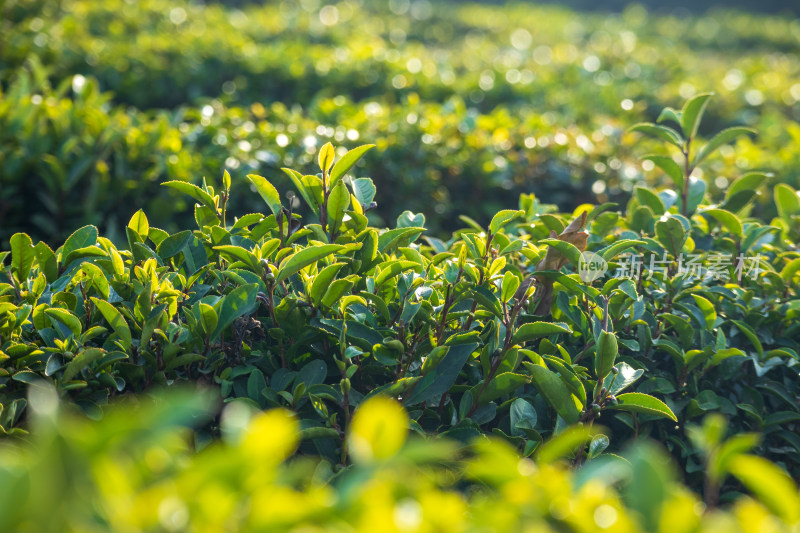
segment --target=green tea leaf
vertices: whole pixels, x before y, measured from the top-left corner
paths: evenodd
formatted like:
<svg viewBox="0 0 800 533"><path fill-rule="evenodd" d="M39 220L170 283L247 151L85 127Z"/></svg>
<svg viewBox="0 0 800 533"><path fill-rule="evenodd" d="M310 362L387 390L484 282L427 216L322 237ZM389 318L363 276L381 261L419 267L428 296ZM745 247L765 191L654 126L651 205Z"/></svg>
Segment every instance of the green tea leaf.
<svg viewBox="0 0 800 533"><path fill-rule="evenodd" d="M703 314L705 321L705 325L708 330L713 330L717 317L716 311L712 303L704 297L696 294L692 294L693 298Z"/></svg>
<svg viewBox="0 0 800 533"><path fill-rule="evenodd" d="M620 362L614 367L618 370L616 374L612 373L606 376L603 385L607 390L609 394L613 395L617 394L637 381L644 374L644 370L640 369L635 369L626 363Z"/></svg>
<svg viewBox="0 0 800 533"><path fill-rule="evenodd" d="M525 366L531 373L534 384L547 401L563 419L569 423L574 423L578 421L579 417L579 412L571 394L566 385L557 374L542 366L525 363Z"/></svg>
<svg viewBox="0 0 800 533"><path fill-rule="evenodd" d="M16 274L18 283L25 283L28 277L36 255L31 239L26 233L16 233L10 238L10 243L12 255L11 264L13 270Z"/></svg>
<svg viewBox="0 0 800 533"><path fill-rule="evenodd" d="M689 178L689 185L687 207L686 213L690 214L693 213L703 200L705 196L706 188L706 184L704 180L693 176Z"/></svg>
<svg viewBox="0 0 800 533"><path fill-rule="evenodd" d="M739 178L730 185L726 191L725 198L729 199L738 193L746 191L750 192L754 191L770 178L765 173L753 172L744 175Z"/></svg>
<svg viewBox="0 0 800 533"><path fill-rule="evenodd" d="M646 244L645 241L628 239L622 239L601 250L598 255L600 255L604 260L609 261L613 260L618 255L622 252L630 248Z"/></svg>
<svg viewBox="0 0 800 533"><path fill-rule="evenodd" d="M774 193L774 200L780 217L787 221L791 221L791 216L800 212L800 196L793 188L788 185L782 183L775 186Z"/></svg>
<svg viewBox="0 0 800 533"><path fill-rule="evenodd" d="M218 323L218 316L215 310L212 306L202 302L199 302L199 308L202 328L204 332L209 335L215 331Z"/></svg>
<svg viewBox="0 0 800 533"><path fill-rule="evenodd" d="M681 147L683 143L683 138L677 131L669 127L648 123L640 123L631 127L628 131L641 133L669 143L678 147Z"/></svg>
<svg viewBox="0 0 800 533"><path fill-rule="evenodd" d="M669 176L673 181L675 188L682 190L684 186L684 171L677 162L676 162L670 157L659 155L648 155L643 158L652 162Z"/></svg>
<svg viewBox="0 0 800 533"><path fill-rule="evenodd" d="M222 299L218 312L218 322L216 327L210 337L212 340L216 340L222 333L227 328L238 318L255 310L256 306L256 298L259 286L258 284L249 284L240 286L233 290Z"/></svg>
<svg viewBox="0 0 800 533"><path fill-rule="evenodd" d="M39 271L45 274L48 283L53 283L58 277L58 263L55 255L51 248L44 242L40 242L35 245L34 250L36 254Z"/></svg>
<svg viewBox="0 0 800 533"><path fill-rule="evenodd" d="M737 320L730 320L748 339L755 348L759 355L759 356L763 356L763 352L764 353L762 344L754 330L747 324L741 321Z"/></svg>
<svg viewBox="0 0 800 533"><path fill-rule="evenodd" d="M597 457L605 451L608 447L610 443L609 438L605 435L600 434L594 436L590 442L589 446L589 450L587 455L588 459L593 459Z"/></svg>
<svg viewBox="0 0 800 533"><path fill-rule="evenodd" d="M191 232L186 230L174 234L166 238L159 243L156 249L156 253L164 260L168 259L180 253L183 249L189 243L193 236Z"/></svg>
<svg viewBox="0 0 800 533"><path fill-rule="evenodd" d="M420 264L414 261L395 260L382 264L386 266L382 268L375 278L375 286L379 287L388 280L396 276L405 271L413 269L420 272L422 268Z"/></svg>
<svg viewBox="0 0 800 533"><path fill-rule="evenodd" d="M62 382L68 382L75 376L94 362L101 359L106 353L104 350L97 348L88 348L77 354L73 360L68 363L61 377Z"/></svg>
<svg viewBox="0 0 800 533"><path fill-rule="evenodd" d="M350 202L350 195L343 183L339 183L332 188L328 198L327 211L329 227L329 231L336 231L341 223L345 212L349 206Z"/></svg>
<svg viewBox="0 0 800 533"><path fill-rule="evenodd" d="M656 122L659 123L669 120L680 126L681 124L681 113L670 107L665 107L661 112L657 118Z"/></svg>
<svg viewBox="0 0 800 533"><path fill-rule="evenodd" d="M566 325L558 323L538 322L524 324L519 327L512 337L512 342L516 344L526 342L533 339L545 336L562 333L571 333L571 331Z"/></svg>
<svg viewBox="0 0 800 533"><path fill-rule="evenodd" d="M659 196L646 187L636 187L634 191L637 199L641 205L645 205L651 209L655 215L660 216L666 211L665 205Z"/></svg>
<svg viewBox="0 0 800 533"><path fill-rule="evenodd" d="M539 244L546 244L557 250L562 255L568 259L574 266L580 264L581 250L570 242L565 241L553 238L548 238L539 240Z"/></svg>
<svg viewBox="0 0 800 533"><path fill-rule="evenodd" d="M754 129L743 127L734 127L725 129L718 133L706 144L698 151L693 161L693 166L697 166L699 164L720 147L731 142L736 138L742 135L756 133Z"/></svg>
<svg viewBox="0 0 800 533"><path fill-rule="evenodd" d="M780 272L780 276L786 283L790 283L795 274L800 270L800 258L796 258L788 263Z"/></svg>
<svg viewBox="0 0 800 533"><path fill-rule="evenodd" d="M109 302L92 297L91 300L117 335L122 339L125 344L125 348L129 349L132 344L132 336L129 327L122 314Z"/></svg>
<svg viewBox="0 0 800 533"><path fill-rule="evenodd" d="M213 197L208 193L196 185L182 181L173 180L162 183L162 185L172 188L189 195L204 206L216 212L216 203Z"/></svg>
<svg viewBox="0 0 800 533"><path fill-rule="evenodd" d="M64 324L73 334L76 337L80 336L82 329L82 325L80 319L66 309L58 308L50 308L44 310L44 313L52 319Z"/></svg>
<svg viewBox="0 0 800 533"><path fill-rule="evenodd" d="M95 264L88 262L84 262L75 277L82 276L87 290L93 287L104 299L108 299L110 291L109 283L104 272Z"/></svg>
<svg viewBox="0 0 800 533"><path fill-rule="evenodd" d="M575 450L584 445L596 434L597 430L589 427L577 425L566 429L562 432L552 438L538 449L536 456L536 461L540 464L550 464L575 452Z"/></svg>
<svg viewBox="0 0 800 533"><path fill-rule="evenodd" d="M247 175L247 179L251 182L276 218L282 215L282 207L279 194L276 188L265 178L261 176L253 174Z"/></svg>
<svg viewBox="0 0 800 533"><path fill-rule="evenodd" d="M345 263L334 263L322 269L315 277L309 290L309 296L314 304L318 306L321 302L322 298L325 294L334 278Z"/></svg>
<svg viewBox="0 0 800 533"><path fill-rule="evenodd" d="M182 354L172 359L166 364L165 369L168 372L178 368L185 367L193 363L205 360L206 359L203 355L195 353L185 353L187 354Z"/></svg>
<svg viewBox="0 0 800 533"><path fill-rule="evenodd" d="M501 300L505 303L509 302L514 296L520 284L519 278L508 270L503 277L501 287Z"/></svg>
<svg viewBox="0 0 800 533"><path fill-rule="evenodd" d="M93 245L74 250L66 256L63 256L62 265L68 265L76 260L88 257L104 257L108 254L101 248Z"/></svg>
<svg viewBox="0 0 800 533"><path fill-rule="evenodd" d="M685 104L681 112L681 126L685 136L689 139L693 139L696 136L698 127L703 115L709 99L714 93L703 93L695 96L689 99Z"/></svg>
<svg viewBox="0 0 800 533"><path fill-rule="evenodd" d="M389 253L398 246L405 246L404 242L413 242L422 232L427 231L422 227L409 227L405 228L397 228L385 231L378 236L378 251L385 253Z"/></svg>
<svg viewBox="0 0 800 533"><path fill-rule="evenodd" d="M493 377L484 388L482 383L481 383L472 388L472 394L477 400L478 405L486 405L491 401L499 398L511 393L520 387L530 382L531 378L524 375L506 372Z"/></svg>
<svg viewBox="0 0 800 533"><path fill-rule="evenodd" d="M595 373L599 380L603 380L611 371L618 354L618 342L616 336L613 332L601 331L597 342L595 360Z"/></svg>
<svg viewBox="0 0 800 533"><path fill-rule="evenodd" d="M526 436L525 430L530 430L535 429L538 421L538 416L536 410L529 402L522 398L518 398L512 402L510 409L510 423L512 436Z"/></svg>
<svg viewBox="0 0 800 533"><path fill-rule="evenodd" d="M280 169L289 177L307 204L312 210L316 216L319 216L319 207L321 202L317 199L317 195L312 190L305 182L303 175L294 170L286 168ZM319 186L319 190L321 191L322 186L320 181Z"/></svg>
<svg viewBox="0 0 800 533"><path fill-rule="evenodd" d="M458 377L458 375L472 353L479 345L474 343L452 345L439 363L430 371L425 374L414 386L412 390L404 401L405 405L410 406L418 404L440 396L450 390Z"/></svg>
<svg viewBox="0 0 800 533"><path fill-rule="evenodd" d="M654 415L670 419L677 422L677 418L670 408L662 401L652 396L641 393L631 392L633 393L626 393L616 396L618 404L606 406L610 409L617 409L632 412Z"/></svg>
<svg viewBox="0 0 800 533"><path fill-rule="evenodd" d="M333 167L330 173L329 180L329 188L334 187L343 176L362 158L365 153L375 146L374 144L367 144L355 148L349 151L340 158ZM320 151L320 156L323 154ZM360 203L364 204L359 200Z"/></svg>
<svg viewBox="0 0 800 533"><path fill-rule="evenodd" d="M688 234L683 225L675 217L670 217L665 220L659 220L655 225L656 238L673 257L678 257L686 241Z"/></svg>
<svg viewBox="0 0 800 533"><path fill-rule="evenodd" d="M376 188L371 178L356 178L352 183L353 194L363 209L367 209L373 200L376 192Z"/></svg>
<svg viewBox="0 0 800 533"><path fill-rule="evenodd" d="M278 274L275 281L280 282L288 278L299 271L303 268L345 248L343 245L328 244L326 245L313 246L301 250L289 256L281 263Z"/></svg>
<svg viewBox="0 0 800 533"><path fill-rule="evenodd" d="M98 234L96 226L87 225L77 230L70 235L65 242L61 250L62 266L65 266L74 259L68 259L74 252L96 246ZM105 252L98 248L99 255L105 255Z"/></svg>
<svg viewBox="0 0 800 533"><path fill-rule="evenodd" d="M139 235L142 240L146 239L149 233L150 228L147 217L142 209L140 209L133 215L128 224L128 227Z"/></svg>
<svg viewBox="0 0 800 533"><path fill-rule="evenodd" d="M743 228L742 223L737 216L730 212L723 209L718 209L706 209L701 212L702 214L711 216L721 223L725 228L736 236L741 237L743 232Z"/></svg>
<svg viewBox="0 0 800 533"><path fill-rule="evenodd" d="M331 143L329 142L323 145L318 154L318 163L320 168L323 173L327 174L327 173L334 161L335 155L335 151ZM329 181L328 188L330 189L332 184Z"/></svg>
<svg viewBox="0 0 800 533"><path fill-rule="evenodd" d="M502 210L494 215L489 225L489 231L493 234L497 234L503 227L516 218L524 216L524 212L517 210Z"/></svg>
<svg viewBox="0 0 800 533"><path fill-rule="evenodd" d="M224 257L229 260L236 261L240 261L244 263L254 270L257 270L259 260L257 256L251 252L239 246L227 245L223 245L219 246L214 246L213 249L219 252Z"/></svg>

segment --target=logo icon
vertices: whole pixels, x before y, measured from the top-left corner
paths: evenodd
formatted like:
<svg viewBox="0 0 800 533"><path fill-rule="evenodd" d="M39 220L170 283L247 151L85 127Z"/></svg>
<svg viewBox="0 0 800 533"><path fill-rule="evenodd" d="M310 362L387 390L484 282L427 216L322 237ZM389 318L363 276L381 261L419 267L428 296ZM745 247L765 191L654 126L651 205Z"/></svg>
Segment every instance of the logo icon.
<svg viewBox="0 0 800 533"><path fill-rule="evenodd" d="M586 251L581 254L578 268L578 272L581 278L584 282L589 283L604 275L608 269L608 263L599 255L590 251Z"/></svg>

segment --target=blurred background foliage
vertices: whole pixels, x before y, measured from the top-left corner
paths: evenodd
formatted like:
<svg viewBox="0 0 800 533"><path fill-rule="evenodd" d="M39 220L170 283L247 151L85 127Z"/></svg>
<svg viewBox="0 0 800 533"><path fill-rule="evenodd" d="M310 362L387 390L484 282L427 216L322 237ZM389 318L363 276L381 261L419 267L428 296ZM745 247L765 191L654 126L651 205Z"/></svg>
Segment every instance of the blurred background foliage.
<svg viewBox="0 0 800 533"><path fill-rule="evenodd" d="M722 190L743 168L773 172L773 181L800 186L800 156L794 148L800 139L800 21L783 2L765 15L715 9L711 3L695 3L697 15L680 9L671 14L654 5L602 3L610 12L578 12L562 5L530 3L471 3L410 0L325 2L320 0L209 3L108 0L5 0L0 3L0 229L0 244L18 230L56 244L78 226L92 222L109 236L138 208L147 204L155 225L170 230L186 225L192 214L185 200L157 185L169 179L218 182L225 167L234 175L235 214L258 209L258 196L245 194L245 173L268 175L281 190L287 187L278 164L309 169L313 152L329 139L346 148L369 142L379 145L355 172L373 178L381 191L392 191L392 201L379 206L374 218L390 221L405 209L424 213L434 233L455 229L464 211L484 223L500 208L515 206L520 192L529 193L566 211L586 201L624 201L636 184L662 184L661 172L631 157L627 126L655 118L662 105L677 105L690 95L711 90L719 94L703 126L708 132L739 124L755 127L760 135L721 151L704 176L712 192ZM773 207L763 204L757 214L771 218Z"/></svg>
<svg viewBox="0 0 800 533"><path fill-rule="evenodd" d="M202 425L216 412L209 391L186 391L152 395L108 408L102 421L90 421L59 405L55 392L33 386L31 396L37 433L30 443L0 442L0 525L4 530L23 532L185 531L198 532L239 531L388 532L513 532L598 531L639 532L713 531L717 532L796 531L800 514L796 483L774 466L755 456L733 453L730 467L753 496L741 494L720 508L709 509L681 483L673 464L657 444L643 440L628 448L624 458L612 455L570 472L563 454L586 436L586 430L566 431L550 442L534 461L521 457L501 439L479 439L467 447L450 440L408 436L406 413L391 399L369 399L355 414L350 438L360 443L351 453L355 465L337 473L328 463L309 457L291 457L300 437L298 421L286 410L256 412L241 404L230 404L222 413L225 438L203 446L193 444L186 428Z"/></svg>

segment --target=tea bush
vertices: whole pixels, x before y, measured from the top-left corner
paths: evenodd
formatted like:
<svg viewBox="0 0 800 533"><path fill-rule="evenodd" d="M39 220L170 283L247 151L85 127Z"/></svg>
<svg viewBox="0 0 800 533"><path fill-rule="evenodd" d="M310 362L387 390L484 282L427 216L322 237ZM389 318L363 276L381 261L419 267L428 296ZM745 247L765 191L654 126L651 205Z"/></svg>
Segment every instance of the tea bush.
<svg viewBox="0 0 800 533"><path fill-rule="evenodd" d="M706 181L711 191L720 192L746 167L772 173L797 190L800 163L793 147L799 140L798 24L787 17L755 17L726 11L702 17L653 17L638 7L610 17L576 13L560 8L525 4L501 6L339 2L334 6L337 19L321 19L323 4L278 2L235 8L173 1L167 10L161 2L15 0L3 2L0 15L4 40L0 53L0 105L14 111L0 115L0 131L12 131L13 159L0 167L2 198L36 198L34 223L22 202L8 202L0 228L0 243L19 230L56 246L76 227L92 223L118 243L119 217L129 218L137 206L148 205L151 221L172 233L193 223L184 203L173 194L158 194L154 177L201 182L203 176L218 180L223 170L269 176L282 191L291 185L280 181L278 165L305 166L324 142L355 146L367 138L381 149L366 157L363 175L372 176L381 191L391 187L393 202L380 202L372 221L387 226L405 209L425 214L429 230L437 236L459 228L460 205L471 205L470 215L485 226L499 209L515 204L520 193L532 192L566 212L585 202L627 201L636 184L662 185L650 164L636 161L622 132L634 122L655 119L659 110L651 104L714 89L718 96L700 135L731 126L753 126L761 132L758 143L743 137L706 163ZM100 89L103 98L86 99L67 91L55 94L39 81L26 86L31 99L58 100L59 115L52 126L15 84L27 64L38 60L53 88L69 86L75 78ZM237 179L231 201L236 212L254 212L258 206ZM41 163L39 143L67 148L59 167ZM46 177L74 172L82 178L67 191L45 184ZM775 215L771 202L756 204L753 212L767 221ZM93 211L80 210L78 200L95 198ZM28 115L31 129L16 127L20 115ZM91 108L91 128L82 126ZM98 163L81 170L84 159Z"/></svg>
<svg viewBox="0 0 800 533"><path fill-rule="evenodd" d="M170 196L161 193L159 183L166 177L185 180L201 171L193 157L185 151L185 142L167 114L146 115L142 113L129 113L120 108L109 109L109 95L100 93L94 80L77 76L52 88L42 67L33 62L29 71L21 72L4 94L0 94L0 169L0 242L7 246L9 236L23 230L52 242L61 242L77 225L94 224L107 228L109 237L119 239L120 211L125 204L150 205L158 212L169 213L186 203L176 195Z"/></svg>
<svg viewBox="0 0 800 533"><path fill-rule="evenodd" d="M289 460L303 435L297 418L284 409L255 414L234 403L223 412L224 438L196 453L186 431L214 415L209 396L196 391L147 398L108 410L101 422L91 422L61 407L50 389L34 387L31 395L36 431L32 442L23 444L0 443L0 528L11 531L320 531L431 531L456 532L577 531L792 531L798 526L800 501L795 483L770 462L744 452L734 437L715 450L722 473L732 473L755 497L741 495L722 507L706 507L680 480L658 446L642 442L627 451L624 458L596 459L575 473L563 464L563 453L588 437L588 431L566 431L542 447L535 460L523 459L502 439L478 439L468 449L446 439L407 438L407 415L395 401L374 398L357 409L349 435L354 465L334 475L329 464L305 457ZM696 432L715 433L707 425Z"/></svg>
<svg viewBox="0 0 800 533"><path fill-rule="evenodd" d="M21 73L0 101L0 119L6 147L0 174L4 192L0 224L0 241L6 244L14 232L23 231L54 246L68 237L71 228L92 223L116 243L120 243L119 218L128 218L139 205L155 206L149 213L152 223L173 233L194 222L183 198L156 185L161 178L198 182L198 178L218 176L226 166L233 173L268 175L282 191L292 184L280 170L281 165L306 166L312 163L314 153L325 141L358 145L358 138L373 139L379 150L366 154L361 175L372 176L379 190L392 190L392 201L382 202L370 215L375 224L386 225L406 209L425 214L429 229L435 236L460 227L460 205L475 206L470 215L485 225L497 211L516 202L520 194L531 192L563 209L599 200L625 202L636 183L659 184L664 179L652 170L653 164L637 162L630 148L632 136L624 134L624 122L597 116L591 123L591 134L575 126L555 128L549 117L531 109L511 116L504 108L482 115L458 97L441 104L424 102L412 94L401 105L357 104L341 98L321 99L309 109L288 108L282 104L229 107L215 101L199 109L187 108L175 113L145 113L106 105L109 95L99 95L91 78L77 77L55 89L49 87L40 68L33 65L30 73ZM706 163L708 189L721 193L719 177L735 176L743 161L759 165L769 158L777 163L768 165L788 185L794 168L800 164L784 135L800 136L800 127L777 136L771 134L765 146L745 136L738 137L736 153L714 154ZM244 180L233 184L231 206L234 212L258 211L260 201ZM753 203L753 213L767 219L775 214L773 203L761 198ZM58 148L61 157L43 157L49 148ZM532 138L537 144L531 149L527 145Z"/></svg>
<svg viewBox="0 0 800 533"><path fill-rule="evenodd" d="M376 186L393 189L394 202L382 202L374 216L377 223L395 219L404 209L426 212L440 222L431 223L431 230L439 234L446 227L457 228L457 206L468 202L481 206L475 217L488 220L498 210L532 187L555 203L569 204L577 198L594 199L587 191L600 175L591 166L612 159L613 135L595 143L591 152L577 147L578 131L563 130L569 145L531 151L510 141L549 127L539 114L531 113L512 119L504 109L485 115L475 114L458 98L442 104L424 103L412 96L401 106L361 105L330 99L323 100L307 113L281 105L226 108L220 104L155 115L117 108L105 109L109 96L98 94L93 79L77 77L55 90L48 86L42 70L34 65L30 73L21 73L0 103L0 124L5 125L3 141L9 149L2 157L0 176L5 191L0 219L0 243L19 230L55 245L70 235L67 229L86 224L98 225L113 241L119 241L118 218L125 208L129 217L135 205L153 205L153 221L171 232L193 222L183 199L157 187L160 178L188 180L198 176L216 176L224 166L238 172L277 175L276 184L284 189L292 184L280 171L281 164L309 165L318 144L366 135L376 140L382 156L366 158L364 173L375 176ZM244 183L234 185L231 202L237 213L258 210L260 201ZM31 217L29 203L18 202L16 198L31 198L43 206ZM525 166L525 174L515 175L510 168ZM77 83L82 91L73 98L68 97ZM409 124L409 113L422 119ZM437 142L418 143L419 138L430 138ZM59 157L46 154L55 150Z"/></svg>
<svg viewBox="0 0 800 533"><path fill-rule="evenodd" d="M200 97L221 97L244 104L276 101L307 106L317 97L343 95L356 100L376 98L395 103L397 93L417 92L426 101L441 101L460 94L485 112L499 106L514 108L532 106L581 122L589 116L617 114L622 99L638 100L645 96L666 100L678 93L681 85L718 91L725 99L716 116L728 119L752 108L774 110L797 120L796 91L798 24L791 17L725 11L694 17L651 15L639 6L617 15L581 13L553 6L512 3L502 6L468 3L339 2L323 12L324 3L269 2L236 8L176 1L167 8L155 0L131 3L120 0L17 0L3 4L7 43L0 53L2 74L13 73L31 55L39 56L59 80L78 74L98 77L104 90L114 91L118 101L144 109L172 107L197 102ZM558 90L565 82L571 90Z"/></svg>
<svg viewBox="0 0 800 533"><path fill-rule="evenodd" d="M197 229L169 233L151 225L143 210L136 213L125 228L128 250L119 248L90 225L77 230L56 250L19 232L0 256L0 394L4 432L24 433L26 385L42 379L93 417L111 397L185 381L218 386L222 397L259 408L284 407L296 413L301 425L301 451L345 464L351 413L367 398L386 395L401 400L414 431L466 441L487 433L509 441L526 457L537 452L543 440L572 426L602 423L611 431L572 456L577 464L620 449L629 439L650 435L663 443L685 470L691 487L704 486L702 471L720 442L719 429L705 440L687 435L688 427L709 412L725 415L732 433L755 432L761 437L739 442L797 475L800 470L797 388L800 253L797 248L800 195L786 184L774 186L773 195L779 216L767 224L747 213L769 179L761 173L740 176L723 195L711 194L692 172L710 153L747 130L724 130L699 147L695 134L709 97L703 94L661 114L662 124L640 124L632 130L655 136L676 151L675 160L664 153L648 156L675 185L656 191L639 186L622 213L611 204L583 206L565 215L531 195L521 196L518 210L500 210L485 227L471 220L447 241L426 235L425 216L406 210L388 230L371 226L368 217L377 200L372 179L352 177L355 166L372 145L357 147L338 158L330 143L318 151L315 174L284 169L296 192L283 199L267 178L247 175L268 211L233 217L228 206L233 178L226 172L220 188L174 180L163 184L192 198ZM736 489L718 479L705 490L709 502ZM589 263L609 266L607 273L588 270Z"/></svg>

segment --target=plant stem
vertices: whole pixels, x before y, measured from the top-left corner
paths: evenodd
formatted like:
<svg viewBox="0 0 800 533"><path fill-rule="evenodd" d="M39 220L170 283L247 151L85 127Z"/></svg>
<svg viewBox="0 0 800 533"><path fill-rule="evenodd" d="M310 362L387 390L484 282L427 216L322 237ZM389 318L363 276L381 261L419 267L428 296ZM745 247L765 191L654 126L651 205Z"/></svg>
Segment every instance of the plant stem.
<svg viewBox="0 0 800 533"><path fill-rule="evenodd" d="M684 181L682 195L682 214L688 218L688 202L690 178L693 169L690 167L690 158L691 138L688 138L682 151L684 158Z"/></svg>

